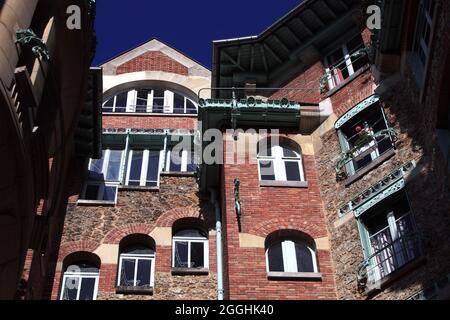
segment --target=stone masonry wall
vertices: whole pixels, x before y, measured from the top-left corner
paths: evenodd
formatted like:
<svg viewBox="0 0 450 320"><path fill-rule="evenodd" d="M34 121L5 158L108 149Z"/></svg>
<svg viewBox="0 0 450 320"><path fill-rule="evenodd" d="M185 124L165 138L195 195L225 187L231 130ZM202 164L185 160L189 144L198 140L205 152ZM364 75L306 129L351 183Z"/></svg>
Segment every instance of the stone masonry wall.
<svg viewBox="0 0 450 320"><path fill-rule="evenodd" d="M101 264L100 273L100 279L97 299L214 299L216 295L215 236L214 227L214 212L209 200L198 194L198 186L194 177L183 177L161 176L160 191L152 191L120 190L116 207L86 206L69 203L58 258L58 264L54 278L52 299L58 299L61 290L60 285L62 264L65 257L74 252L84 251L91 252L98 250L101 245L117 245L125 236L136 233L149 234L157 228L171 228L174 222L182 218L198 218L206 224L210 232L209 241L209 275L201 276L171 276L171 241L166 239L165 243L161 243L156 239L156 253L155 286L153 295L120 295L115 293L115 288L117 281L117 264L110 261Z"/></svg>

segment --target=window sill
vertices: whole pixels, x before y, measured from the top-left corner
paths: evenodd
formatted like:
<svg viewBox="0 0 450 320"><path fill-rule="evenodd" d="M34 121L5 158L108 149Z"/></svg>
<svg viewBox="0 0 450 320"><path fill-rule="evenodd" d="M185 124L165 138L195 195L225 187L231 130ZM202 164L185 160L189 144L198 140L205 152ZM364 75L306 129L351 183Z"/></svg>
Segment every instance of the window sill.
<svg viewBox="0 0 450 320"><path fill-rule="evenodd" d="M209 273L209 269L207 268L172 268L172 272L171 270L172 275L208 275Z"/></svg>
<svg viewBox="0 0 450 320"><path fill-rule="evenodd" d="M160 172L161 176L165 176L182 177L194 177L196 176L196 172Z"/></svg>
<svg viewBox="0 0 450 320"><path fill-rule="evenodd" d="M340 83L332 89L331 89L322 95L323 99L329 98L330 97L339 91L349 83L353 81L355 79L360 75L370 68L370 66L371 65L367 64L361 68L353 74L351 76Z"/></svg>
<svg viewBox="0 0 450 320"><path fill-rule="evenodd" d="M134 116L143 117L147 116L166 117L181 117L196 118L199 116L196 114L182 114L162 113L147 113L127 112L103 112L104 117L105 116Z"/></svg>
<svg viewBox="0 0 450 320"><path fill-rule="evenodd" d="M143 287L125 286L117 286L116 289L116 293L119 294L131 294L148 295L152 295L153 293L153 287Z"/></svg>
<svg viewBox="0 0 450 320"><path fill-rule="evenodd" d="M157 192L159 191L159 187L138 186L137 186L119 186L119 191L153 191Z"/></svg>
<svg viewBox="0 0 450 320"><path fill-rule="evenodd" d="M278 187L297 188L308 188L308 182L306 181L280 181L264 180L260 180L260 187Z"/></svg>
<svg viewBox="0 0 450 320"><path fill-rule="evenodd" d="M364 176L367 173L378 166L391 157L395 154L395 153L394 149L389 149L391 150L387 151L382 155L363 168L353 175L344 180L344 184L346 188L347 187Z"/></svg>
<svg viewBox="0 0 450 320"><path fill-rule="evenodd" d="M368 296L372 296L382 291L393 282L397 280L405 275L412 270L417 268L424 264L425 264L426 260L425 256L421 256L408 263L399 269L379 280L374 283L368 285L364 293Z"/></svg>
<svg viewBox="0 0 450 320"><path fill-rule="evenodd" d="M267 276L269 280L300 280L317 281L321 281L322 279L322 275L321 273L309 272L269 272L268 271Z"/></svg>
<svg viewBox="0 0 450 320"><path fill-rule="evenodd" d="M77 205L82 206L110 206L112 207L116 205L116 202L114 201L110 201L92 200L78 200L77 203Z"/></svg>

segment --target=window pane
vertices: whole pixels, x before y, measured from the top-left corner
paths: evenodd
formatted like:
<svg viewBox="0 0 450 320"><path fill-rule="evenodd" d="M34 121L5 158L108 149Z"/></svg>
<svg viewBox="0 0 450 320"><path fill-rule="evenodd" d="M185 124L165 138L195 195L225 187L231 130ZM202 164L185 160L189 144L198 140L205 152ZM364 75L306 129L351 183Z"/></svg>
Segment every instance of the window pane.
<svg viewBox="0 0 450 320"><path fill-rule="evenodd" d="M204 267L204 243L196 242L191 242L191 268L199 268Z"/></svg>
<svg viewBox="0 0 450 320"><path fill-rule="evenodd" d="M148 168L147 173L146 186L157 186L159 171L160 150L150 150L149 153L149 157Z"/></svg>
<svg viewBox="0 0 450 320"><path fill-rule="evenodd" d="M122 259L121 268L121 273L120 286L134 286L135 265L135 260L133 259Z"/></svg>
<svg viewBox="0 0 450 320"><path fill-rule="evenodd" d="M272 160L259 160L261 179L262 180L275 180L275 175L274 171L273 162Z"/></svg>
<svg viewBox="0 0 450 320"><path fill-rule="evenodd" d="M81 280L81 284L79 300L93 300L94 296L95 287L96 279L94 278L84 278Z"/></svg>
<svg viewBox="0 0 450 320"><path fill-rule="evenodd" d="M143 113L144 113L148 110L147 109L148 91L143 90L139 90L137 93L136 108L136 112Z"/></svg>
<svg viewBox="0 0 450 320"><path fill-rule="evenodd" d="M269 271L274 272L284 272L284 267L282 250L282 246L281 242L276 244L275 244L269 248L268 253L268 257Z"/></svg>
<svg viewBox="0 0 450 320"><path fill-rule="evenodd" d="M296 256L297 264L297 268L298 272L314 272L314 268L313 263L312 254L308 247L305 244L296 242L295 245Z"/></svg>
<svg viewBox="0 0 450 320"><path fill-rule="evenodd" d="M184 241L176 241L175 243L174 266L177 267L187 268L188 266L188 242Z"/></svg>
<svg viewBox="0 0 450 320"><path fill-rule="evenodd" d="M104 103L103 108L103 112L112 112L113 110L114 101L114 97L111 98L107 101Z"/></svg>
<svg viewBox="0 0 450 320"><path fill-rule="evenodd" d="M152 261L150 260L139 260L138 263L137 275L137 279L136 286L150 286L151 273L151 269Z"/></svg>
<svg viewBox="0 0 450 320"><path fill-rule="evenodd" d="M117 96L116 101L115 112L126 112L126 111L128 92L125 92L118 95Z"/></svg>
<svg viewBox="0 0 450 320"><path fill-rule="evenodd" d="M153 101L153 112L158 113L162 113L164 109L164 90L154 90Z"/></svg>
<svg viewBox="0 0 450 320"><path fill-rule="evenodd" d="M132 154L132 158L130 167L129 180L129 185L140 185L140 179L142 166L143 158L143 151L141 151L133 150Z"/></svg>
<svg viewBox="0 0 450 320"><path fill-rule="evenodd" d="M179 153L175 152L172 150L170 154L170 164L169 171L174 172L181 172L182 153L182 150L179 150Z"/></svg>
<svg viewBox="0 0 450 320"><path fill-rule="evenodd" d="M108 201L115 201L116 197L117 188L115 187L110 186L106 186L105 185L104 190L103 200Z"/></svg>
<svg viewBox="0 0 450 320"><path fill-rule="evenodd" d="M290 147L286 146L281 146L281 147L283 151L283 157L299 158L299 154Z"/></svg>
<svg viewBox="0 0 450 320"><path fill-rule="evenodd" d="M187 172L196 172L197 170L197 165L195 163L195 152L188 152L187 167Z"/></svg>
<svg viewBox="0 0 450 320"><path fill-rule="evenodd" d="M87 185L86 187L86 191L84 199L87 200L98 200L98 194L100 186L98 185Z"/></svg>
<svg viewBox="0 0 450 320"><path fill-rule="evenodd" d="M199 238L207 238L207 236L205 233L198 229L183 229L181 230L176 232L174 236L177 237L182 237Z"/></svg>
<svg viewBox="0 0 450 320"><path fill-rule="evenodd" d="M188 99L186 99L186 113L189 114L197 114L197 109L194 103L193 103Z"/></svg>
<svg viewBox="0 0 450 320"><path fill-rule="evenodd" d="M68 277L65 279L65 283L63 296L62 300L76 300L78 291L79 283L80 279L77 277Z"/></svg>
<svg viewBox="0 0 450 320"><path fill-rule="evenodd" d="M287 181L301 181L301 177L300 172L299 162L295 161L285 161L285 165Z"/></svg>
<svg viewBox="0 0 450 320"><path fill-rule="evenodd" d="M109 181L118 181L119 179L119 175L122 156L122 151L120 150L110 150L110 156L108 166L106 179Z"/></svg>
<svg viewBox="0 0 450 320"><path fill-rule="evenodd" d="M104 180L104 176L103 175L102 170L104 159L104 150L102 153L102 158L100 159L91 159L90 165L89 168L89 179L102 180Z"/></svg>
<svg viewBox="0 0 450 320"><path fill-rule="evenodd" d="M176 93L174 95L174 104L173 113L182 114L184 114L184 103L185 99L184 96L183 96Z"/></svg>

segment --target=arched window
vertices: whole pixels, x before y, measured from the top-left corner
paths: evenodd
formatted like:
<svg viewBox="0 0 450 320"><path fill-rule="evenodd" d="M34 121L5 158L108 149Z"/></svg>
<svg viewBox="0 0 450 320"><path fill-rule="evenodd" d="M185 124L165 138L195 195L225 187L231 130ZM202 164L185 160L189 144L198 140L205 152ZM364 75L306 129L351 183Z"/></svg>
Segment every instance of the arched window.
<svg viewBox="0 0 450 320"><path fill-rule="evenodd" d="M208 268L209 262L208 251L209 253L208 242L208 238L206 233L199 229L191 228L184 228L175 232L173 236L173 248L172 267L175 268L204 269Z"/></svg>
<svg viewBox="0 0 450 320"><path fill-rule="evenodd" d="M65 259L63 271L64 270L62 281L62 288L60 298L62 300L96 300L99 277L99 269L100 263L98 257L89 253L75 253Z"/></svg>
<svg viewBox="0 0 450 320"><path fill-rule="evenodd" d="M279 143L276 143L275 139L263 139L258 144L258 157L259 176L261 181L289 181L296 182L305 181L301 153L299 146L291 140L285 139L280 139Z"/></svg>
<svg viewBox="0 0 450 320"><path fill-rule="evenodd" d="M132 288L148 289L153 288L154 284L155 256L154 241L149 237L145 235L132 235L122 240L120 246L119 268L118 273L118 287L125 288L134 287Z"/></svg>
<svg viewBox="0 0 450 320"><path fill-rule="evenodd" d="M120 92L106 100L103 105L103 112L108 113L114 112L115 113L156 113L179 114L197 114L197 105L194 101L182 94L163 88L144 88L140 89L134 89Z"/></svg>
<svg viewBox="0 0 450 320"><path fill-rule="evenodd" d="M266 250L267 272L298 273L318 273L317 259L314 245L309 241L300 237L280 237L266 244Z"/></svg>

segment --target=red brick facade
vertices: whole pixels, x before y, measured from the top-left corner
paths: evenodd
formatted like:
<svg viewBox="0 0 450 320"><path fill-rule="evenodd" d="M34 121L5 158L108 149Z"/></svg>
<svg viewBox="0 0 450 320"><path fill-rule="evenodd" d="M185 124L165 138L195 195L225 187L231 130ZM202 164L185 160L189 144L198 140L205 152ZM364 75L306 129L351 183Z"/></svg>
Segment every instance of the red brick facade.
<svg viewBox="0 0 450 320"><path fill-rule="evenodd" d="M161 71L170 73L174 73L187 76L188 74L188 68L180 63L172 59L163 53L158 51L149 51L123 64L117 68L116 74L120 74L143 71Z"/></svg>
<svg viewBox="0 0 450 320"><path fill-rule="evenodd" d="M227 256L226 269L228 270L227 297L233 299L336 299L334 285L333 272L330 250L317 250L318 271L322 274L322 279L317 281L292 280L288 281L268 280L266 266L265 248L246 248L240 246L234 199L234 179L239 178L241 182L240 187L240 197L242 204L241 232L264 238L275 232L282 230L292 230L299 231L312 239L327 238L327 232L323 208L318 184L314 156L304 155L303 160L305 178L308 183L308 188L302 188L260 187L257 164L246 163L237 165L225 164L223 171L224 182L222 187L225 200L223 209Z"/></svg>
<svg viewBox="0 0 450 320"><path fill-rule="evenodd" d="M177 129L195 129L197 125L197 118L195 117L173 116L169 115L153 116L141 116L125 115L121 116L115 115L104 115L103 118L103 124L104 128L132 128L155 129L164 129L168 128Z"/></svg>

